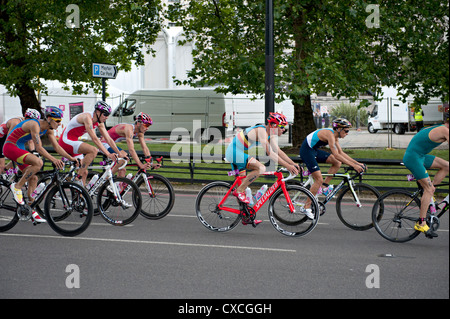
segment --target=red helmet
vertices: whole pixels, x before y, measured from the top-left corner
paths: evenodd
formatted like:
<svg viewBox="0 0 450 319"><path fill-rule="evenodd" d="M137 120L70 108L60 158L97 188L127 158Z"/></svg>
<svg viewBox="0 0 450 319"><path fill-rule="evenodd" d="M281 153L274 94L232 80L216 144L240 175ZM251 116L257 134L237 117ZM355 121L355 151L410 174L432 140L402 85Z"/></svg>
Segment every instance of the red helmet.
<svg viewBox="0 0 450 319"><path fill-rule="evenodd" d="M275 113L270 112L270 114L268 118L267 119L268 124L274 123L278 125L284 125L284 126L288 125L287 119L286 116L280 113L275 112Z"/></svg>
<svg viewBox="0 0 450 319"><path fill-rule="evenodd" d="M151 118L148 114L141 112L136 116L136 121L142 122L145 125L152 125L152 123L153 123Z"/></svg>

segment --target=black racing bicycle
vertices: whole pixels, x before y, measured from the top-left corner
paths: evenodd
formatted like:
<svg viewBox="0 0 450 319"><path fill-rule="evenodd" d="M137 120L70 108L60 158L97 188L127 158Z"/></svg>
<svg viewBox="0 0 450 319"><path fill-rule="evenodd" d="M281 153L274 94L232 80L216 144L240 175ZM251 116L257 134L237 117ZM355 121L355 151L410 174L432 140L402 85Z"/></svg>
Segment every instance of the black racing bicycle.
<svg viewBox="0 0 450 319"><path fill-rule="evenodd" d="M58 169L53 166L53 171L45 172L51 178L51 182L45 185L42 191L36 195L34 202L30 205L25 204L21 205L15 202L12 192L10 189L11 181L0 178L0 232L7 231L16 225L19 220L26 221L31 220L32 211L35 210L46 219L51 228L56 232L64 236L75 236L80 234L86 230L92 221L93 213L93 206L91 198L85 188L78 184L71 182L63 181ZM43 201L44 209L39 206Z"/></svg>

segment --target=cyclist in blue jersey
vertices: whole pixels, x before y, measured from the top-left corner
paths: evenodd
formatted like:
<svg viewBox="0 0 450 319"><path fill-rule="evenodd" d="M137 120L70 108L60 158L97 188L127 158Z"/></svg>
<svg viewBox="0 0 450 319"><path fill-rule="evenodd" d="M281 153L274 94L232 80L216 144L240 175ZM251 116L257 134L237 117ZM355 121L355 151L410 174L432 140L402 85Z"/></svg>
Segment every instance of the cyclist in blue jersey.
<svg viewBox="0 0 450 319"><path fill-rule="evenodd" d="M430 238L438 236L432 231L426 223L426 217L427 211L435 191L434 185L440 184L444 178L449 174L449 162L441 158L428 154L430 152L445 141L449 142L449 111L444 112L444 124L423 128L413 137L408 146L404 155L403 160L404 164L412 173L416 179L423 188L424 192L421 198L420 216L419 220L415 225L415 229L424 233ZM432 183L426 169L435 168L439 170L435 175Z"/></svg>
<svg viewBox="0 0 450 319"><path fill-rule="evenodd" d="M251 171L236 190L233 191L233 195L237 197L242 202L249 203L244 191L255 179L266 171L266 166L253 157L249 157L248 153L248 149L257 145L261 145L270 159L288 169L291 174L297 175L299 172L299 166L295 163L282 151L274 140L277 139L270 139L271 134L276 134L280 136L286 132L288 123L286 117L280 113L270 113L266 125L261 124L256 125L238 133L228 147L226 151L225 157L231 164L233 171L238 171L241 176L246 174L247 169Z"/></svg>
<svg viewBox="0 0 450 319"><path fill-rule="evenodd" d="M314 182L310 189L312 194L316 195L320 187L324 186L323 192L325 195L332 190L332 185L328 185L333 177L329 176L324 180L318 163L327 163L332 165L328 171L329 174L336 174L342 163L352 166L358 173L364 171L364 164L358 162L343 152L342 148L340 147L338 139L343 138L347 136L352 125L347 119L339 118L334 120L332 124L333 128L327 128L319 129L309 134L304 140L300 149L300 157L307 167L313 178ZM318 148L329 144L331 154ZM304 208L309 209L310 203L306 203Z"/></svg>

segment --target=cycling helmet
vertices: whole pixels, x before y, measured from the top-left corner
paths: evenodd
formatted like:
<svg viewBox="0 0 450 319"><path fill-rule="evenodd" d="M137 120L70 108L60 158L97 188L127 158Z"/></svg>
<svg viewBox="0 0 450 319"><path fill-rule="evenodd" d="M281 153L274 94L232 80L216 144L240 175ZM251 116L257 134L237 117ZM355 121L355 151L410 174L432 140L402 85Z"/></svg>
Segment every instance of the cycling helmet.
<svg viewBox="0 0 450 319"><path fill-rule="evenodd" d="M37 120L41 118L40 112L35 109L29 108L25 111L24 116L27 118L33 119L37 119Z"/></svg>
<svg viewBox="0 0 450 319"><path fill-rule="evenodd" d="M99 110L107 116L108 115L111 113L111 106L109 106L106 102L102 101L98 101L97 103L96 101L94 108L96 109L94 110Z"/></svg>
<svg viewBox="0 0 450 319"><path fill-rule="evenodd" d="M63 112L60 108L52 106L47 106L49 107L46 107L44 114L47 119L48 116L52 117L57 118L63 118Z"/></svg>
<svg viewBox="0 0 450 319"><path fill-rule="evenodd" d="M136 116L136 121L142 122L145 125L152 125L152 123L153 123L151 118L148 114L141 112Z"/></svg>
<svg viewBox="0 0 450 319"><path fill-rule="evenodd" d="M274 123L278 125L288 125L287 118L283 114L275 112L275 113L270 112L270 114L268 118L267 119L268 124L270 124Z"/></svg>
<svg viewBox="0 0 450 319"><path fill-rule="evenodd" d="M332 121L334 122L332 124L333 128L351 128L352 126L352 124L347 120L343 118L338 118Z"/></svg>

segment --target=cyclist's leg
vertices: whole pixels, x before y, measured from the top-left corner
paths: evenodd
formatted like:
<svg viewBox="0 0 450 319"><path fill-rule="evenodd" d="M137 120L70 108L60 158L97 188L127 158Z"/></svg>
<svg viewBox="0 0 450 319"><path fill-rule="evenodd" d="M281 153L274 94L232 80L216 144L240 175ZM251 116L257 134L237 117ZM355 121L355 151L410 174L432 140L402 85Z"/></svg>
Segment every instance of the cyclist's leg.
<svg viewBox="0 0 450 319"><path fill-rule="evenodd" d="M86 180L88 173L88 167L92 162L97 155L98 151L98 149L91 145L83 142L81 142L78 146L77 144L77 149L74 149L74 152L78 154L84 154L84 158L81 161L81 166L78 172L78 175L81 176L83 184L84 185L86 184Z"/></svg>
<svg viewBox="0 0 450 319"><path fill-rule="evenodd" d="M336 159L334 155L328 153L320 150L318 150L318 153L317 160L320 164L322 162L323 158L326 158L324 162L332 165L328 170L328 174L333 174L337 173L341 166L342 162ZM325 180L324 181L325 184L329 184L333 176L327 176ZM320 153L320 159L319 156L319 151ZM329 155L322 154L325 153Z"/></svg>
<svg viewBox="0 0 450 319"><path fill-rule="evenodd" d="M241 185L235 190L239 193L245 192L245 189L257 178L266 171L266 167L261 163L257 160L252 157L248 159L248 163L246 167L247 170L250 170L250 173L247 174L246 178L243 179Z"/></svg>
<svg viewBox="0 0 450 319"><path fill-rule="evenodd" d="M433 185L437 185L441 183L445 177L449 174L449 162L441 158L433 156L429 155L431 156L426 156L425 161L425 167L427 167L428 165L427 161L431 162L431 166L430 164L428 168L438 169L440 170L435 174L433 181Z"/></svg>

